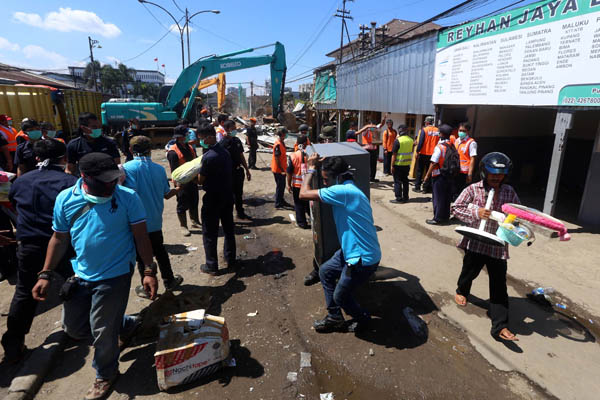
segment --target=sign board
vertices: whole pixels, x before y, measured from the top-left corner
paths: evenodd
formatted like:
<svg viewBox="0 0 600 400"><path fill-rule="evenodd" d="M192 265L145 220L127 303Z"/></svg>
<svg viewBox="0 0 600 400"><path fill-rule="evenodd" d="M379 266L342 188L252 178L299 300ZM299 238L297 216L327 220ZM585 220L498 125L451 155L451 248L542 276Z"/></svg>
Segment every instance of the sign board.
<svg viewBox="0 0 600 400"><path fill-rule="evenodd" d="M516 9L441 31L438 38L433 98L433 104L472 104L550 106L600 106L600 0L544 0Z"/></svg>

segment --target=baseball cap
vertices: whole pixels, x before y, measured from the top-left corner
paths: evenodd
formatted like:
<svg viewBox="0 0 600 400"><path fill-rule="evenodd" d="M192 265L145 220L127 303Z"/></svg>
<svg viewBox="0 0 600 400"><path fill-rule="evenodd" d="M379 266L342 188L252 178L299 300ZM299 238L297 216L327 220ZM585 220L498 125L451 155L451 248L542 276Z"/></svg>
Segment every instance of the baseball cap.
<svg viewBox="0 0 600 400"><path fill-rule="evenodd" d="M179 137L186 137L189 129L184 125L179 125L174 128L173 138Z"/></svg>
<svg viewBox="0 0 600 400"><path fill-rule="evenodd" d="M137 135L139 136L135 136L130 140L130 144L134 153L145 153L152 149L152 143L151 139L147 137L142 135Z"/></svg>
<svg viewBox="0 0 600 400"><path fill-rule="evenodd" d="M82 157L79 162L79 168L81 172L87 176L89 176L106 183L111 182L117 179L121 176L121 172L114 160L110 155L104 153L92 152Z"/></svg>

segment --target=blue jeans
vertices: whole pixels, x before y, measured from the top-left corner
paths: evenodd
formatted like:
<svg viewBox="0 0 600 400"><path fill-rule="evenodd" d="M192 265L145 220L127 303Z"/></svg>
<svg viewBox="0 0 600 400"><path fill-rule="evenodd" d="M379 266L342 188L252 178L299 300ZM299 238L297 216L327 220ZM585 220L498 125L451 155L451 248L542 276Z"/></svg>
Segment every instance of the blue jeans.
<svg viewBox="0 0 600 400"><path fill-rule="evenodd" d="M350 266L346 263L341 248L327 261L320 266L319 270L319 274L324 291L327 309L330 316L338 319L343 318L341 310L343 309L349 316L358 321L363 321L370 318L368 313L360 307L353 296L354 290L366 282L378 267L379 262L373 265L364 266L360 263L355 265Z"/></svg>
<svg viewBox="0 0 600 400"><path fill-rule="evenodd" d="M128 300L131 281L131 274L126 274L113 278L94 282L79 279L71 299L65 302L63 308L62 320L63 330L71 337L78 340L92 338L95 351L92 365L95 370L97 379L110 379L118 373L118 362L119 352L118 337L121 332L126 332L133 328L133 319L124 315Z"/></svg>

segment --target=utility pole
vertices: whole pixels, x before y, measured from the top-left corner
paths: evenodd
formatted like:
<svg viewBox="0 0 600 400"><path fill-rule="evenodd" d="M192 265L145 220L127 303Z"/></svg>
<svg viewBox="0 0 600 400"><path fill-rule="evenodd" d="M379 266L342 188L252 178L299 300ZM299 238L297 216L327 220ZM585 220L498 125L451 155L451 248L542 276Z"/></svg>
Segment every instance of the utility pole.
<svg viewBox="0 0 600 400"><path fill-rule="evenodd" d="M250 93L249 110L249 117L252 117L252 104L254 92L253 91L254 85L252 80L250 83Z"/></svg>
<svg viewBox="0 0 600 400"><path fill-rule="evenodd" d="M186 12L185 16L186 22L185 27L187 38L187 49L188 63L188 67L191 63L190 58L190 52L189 33L189 14L188 9L186 6L185 12Z"/></svg>
<svg viewBox="0 0 600 400"><path fill-rule="evenodd" d="M353 20L353 17L350 16L350 10L346 10L346 5L347 1L353 2L355 0L343 0L343 5L341 10L337 8L337 13L333 16L341 18L342 22L341 29L340 52L339 63L342 64L343 54L343 48L344 34L345 28L347 32L346 18L347 19ZM352 52L354 50L351 48Z"/></svg>
<svg viewBox="0 0 600 400"><path fill-rule="evenodd" d="M93 48L96 47L100 48L102 47L98 45L99 41L91 39L92 38L88 36L89 47L90 51L90 57L92 70L92 74L93 78L95 91L99 90L98 89L97 84L97 78L95 69L95 65L93 55ZM97 72L100 73L100 71Z"/></svg>

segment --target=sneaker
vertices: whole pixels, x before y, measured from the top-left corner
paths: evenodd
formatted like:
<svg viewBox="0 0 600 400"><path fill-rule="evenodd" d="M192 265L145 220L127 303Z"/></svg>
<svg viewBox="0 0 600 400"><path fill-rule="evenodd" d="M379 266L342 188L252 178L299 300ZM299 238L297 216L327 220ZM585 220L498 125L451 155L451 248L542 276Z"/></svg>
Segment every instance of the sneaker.
<svg viewBox="0 0 600 400"><path fill-rule="evenodd" d="M174 278L168 281L164 281L164 285L166 290L170 291L175 289L179 286L180 286L184 279L181 275L175 275Z"/></svg>
<svg viewBox="0 0 600 400"><path fill-rule="evenodd" d="M320 279L318 271L313 269L304 279L304 285L306 286L310 286L320 282Z"/></svg>
<svg viewBox="0 0 600 400"><path fill-rule="evenodd" d="M332 317L328 314L324 319L315 321L313 325L316 332L321 333L342 332L346 331L345 321L343 317L337 318Z"/></svg>
<svg viewBox="0 0 600 400"><path fill-rule="evenodd" d="M201 229L202 227L201 223L198 221L196 221L192 220L191 223L191 227L197 229Z"/></svg>
<svg viewBox="0 0 600 400"><path fill-rule="evenodd" d="M395 204L399 204L405 202L401 199L394 199L389 201L391 202L389 203Z"/></svg>
<svg viewBox="0 0 600 400"><path fill-rule="evenodd" d="M200 268L202 272L210 275L215 276L218 274L218 267L216 268L212 268L205 264L202 264Z"/></svg>
<svg viewBox="0 0 600 400"><path fill-rule="evenodd" d="M183 236L187 237L191 236L191 234L188 228L186 227L181 227L181 232Z"/></svg>
<svg viewBox="0 0 600 400"><path fill-rule="evenodd" d="M107 379L96 379L92 387L88 391L84 399L87 400L98 400L107 398L111 390L113 385L119 376L118 372L113 378Z"/></svg>
<svg viewBox="0 0 600 400"><path fill-rule="evenodd" d="M150 299L150 296L146 291L143 286L144 285L138 285L137 287L136 285L135 292L138 297L139 297L147 299Z"/></svg>
<svg viewBox="0 0 600 400"><path fill-rule="evenodd" d="M412 189L413 192L418 193L422 193L422 189L418 187L416 187Z"/></svg>
<svg viewBox="0 0 600 400"><path fill-rule="evenodd" d="M287 202L284 201L283 205L282 203L283 208L294 210L295 210L295 207L291 204Z"/></svg>

